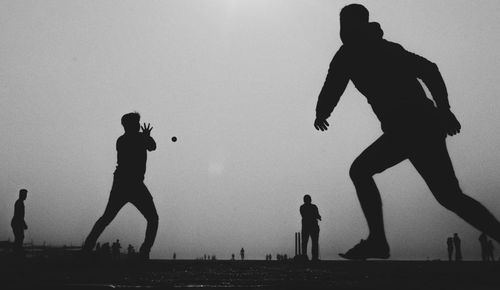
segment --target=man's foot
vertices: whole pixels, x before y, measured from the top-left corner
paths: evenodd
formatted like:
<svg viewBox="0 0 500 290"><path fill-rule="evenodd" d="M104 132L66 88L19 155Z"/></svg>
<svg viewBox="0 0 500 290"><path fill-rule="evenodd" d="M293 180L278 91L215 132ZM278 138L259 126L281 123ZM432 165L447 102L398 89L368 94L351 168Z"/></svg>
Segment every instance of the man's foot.
<svg viewBox="0 0 500 290"><path fill-rule="evenodd" d="M389 247L386 242L381 243L377 243L367 240L361 240L359 243L345 253L340 253L339 256L346 259L355 260L365 260L370 258L383 259L389 259L390 255Z"/></svg>

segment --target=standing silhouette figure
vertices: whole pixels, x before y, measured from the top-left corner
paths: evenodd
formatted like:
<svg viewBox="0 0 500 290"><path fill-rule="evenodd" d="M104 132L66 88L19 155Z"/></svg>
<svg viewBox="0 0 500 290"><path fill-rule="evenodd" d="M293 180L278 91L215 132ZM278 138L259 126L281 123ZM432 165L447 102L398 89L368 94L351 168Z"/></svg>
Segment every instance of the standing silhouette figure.
<svg viewBox="0 0 500 290"><path fill-rule="evenodd" d="M492 240L488 240L487 245L487 260L493 262L495 261L494 252L494 247L493 242Z"/></svg>
<svg viewBox="0 0 500 290"><path fill-rule="evenodd" d="M457 233L454 233L453 239L455 250L455 261L460 262L458 261L462 261L461 240Z"/></svg>
<svg viewBox="0 0 500 290"><path fill-rule="evenodd" d="M452 261L453 251L453 239L452 237L448 237L447 240L447 247L448 257L448 261Z"/></svg>
<svg viewBox="0 0 500 290"><path fill-rule="evenodd" d="M437 65L422 57L407 51L401 45L385 40L379 24L369 22L369 11L363 6L356 3L343 7L340 13L340 37L343 43L333 58L324 84L318 98L314 125L317 130L326 131L329 125L327 120L343 93L349 81L366 97L381 124L383 135L359 155L352 164L349 172L369 228L369 236L341 256L347 259L390 258L390 249L386 237L384 225L381 198L373 176L384 171L406 159L410 161L424 180L439 203L459 216L473 226L500 242L500 224L492 214L481 204L463 193L458 183L446 145L445 137L460 133L460 124L450 109L446 87ZM427 97L423 88L418 79L422 80L432 94L435 104Z"/></svg>
<svg viewBox="0 0 500 290"><path fill-rule="evenodd" d="M240 253L241 260L244 260L245 255L245 251L244 248L241 248Z"/></svg>
<svg viewBox="0 0 500 290"><path fill-rule="evenodd" d="M18 256L23 256L23 251L24 231L28 229L28 227L25 221L25 208L24 201L26 200L28 191L25 189L21 189L19 192L19 197L15 203L14 208L14 213L13 217L11 221L11 226L13 231L14 237L13 249L15 254Z"/></svg>
<svg viewBox="0 0 500 290"><path fill-rule="evenodd" d="M117 155L117 167L114 173L114 178L112 187L107 205L103 215L99 218L86 239L83 249L85 251L90 251L103 231L116 216L122 207L129 202L135 206L147 220L147 226L145 239L139 250L139 255L141 259L148 260L151 248L155 239L158 227L158 215L151 194L143 181L146 169L147 151L154 151L156 148L156 144L150 133L153 128L148 124L140 125L140 115L136 112L122 115L121 122L125 131L123 135L119 137L116 143Z"/></svg>
<svg viewBox="0 0 500 290"><path fill-rule="evenodd" d="M482 261L488 261L489 257L488 252L488 240L486 235L484 232L480 234L479 239L481 250L481 255Z"/></svg>
<svg viewBox="0 0 500 290"><path fill-rule="evenodd" d="M312 243L312 260L317 262L318 258L318 254L319 246L318 244L320 228L319 230L318 220L321 220L317 206L311 203L311 199L310 195L305 195L303 198L304 204L300 206L300 213L302 217L302 251L304 259L307 260L307 245L310 236Z"/></svg>

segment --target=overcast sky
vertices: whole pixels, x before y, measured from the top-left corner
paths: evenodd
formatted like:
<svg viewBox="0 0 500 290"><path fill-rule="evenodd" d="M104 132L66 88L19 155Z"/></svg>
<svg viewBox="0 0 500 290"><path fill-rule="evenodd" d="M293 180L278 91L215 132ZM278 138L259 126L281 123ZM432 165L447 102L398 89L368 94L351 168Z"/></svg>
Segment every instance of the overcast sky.
<svg viewBox="0 0 500 290"><path fill-rule="evenodd" d="M116 161L115 141L123 132L119 119L125 113L138 110L144 122L151 122L158 149L149 154L145 181L153 195L161 220L152 258L170 258L175 251L178 258L193 258L211 253L224 260L244 246L249 259L263 259L266 253L294 253L294 232L301 230L299 208L304 194L309 193L321 213L320 258L335 259L367 234L366 224L347 171L354 158L381 134L380 126L365 98L350 84L330 120L330 131L321 133L314 129L315 105L332 56L340 46L338 13L350 1L308 0L50 1L5 1L0 1L0 170L0 240L13 239L10 223L19 188L29 189L26 205L27 241L80 245L106 206ZM500 135L498 131L500 104L500 2L455 0L388 1L357 1L369 8L371 20L380 22L386 38L437 63L447 84L452 108L463 125L462 133L446 141L463 191L483 203L500 218ZM406 161L375 177L381 191L393 259L446 259L446 238L456 232L461 236L465 259L479 259L479 232L439 205L411 164ZM143 240L146 224L139 212L128 204L101 236L100 242L119 239L124 247L130 243L138 247ZM169 141L172 136L179 137L176 143Z"/></svg>

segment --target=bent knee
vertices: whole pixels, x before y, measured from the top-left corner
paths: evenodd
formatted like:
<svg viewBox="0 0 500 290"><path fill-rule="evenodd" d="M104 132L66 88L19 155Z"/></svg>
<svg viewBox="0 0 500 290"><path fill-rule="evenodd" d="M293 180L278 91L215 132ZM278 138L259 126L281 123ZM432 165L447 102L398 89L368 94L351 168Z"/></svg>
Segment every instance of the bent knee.
<svg viewBox="0 0 500 290"><path fill-rule="evenodd" d="M349 174L350 178L354 181L358 180L372 177L375 173L368 169L366 165L357 159L352 163L352 164L349 170Z"/></svg>
<svg viewBox="0 0 500 290"><path fill-rule="evenodd" d="M456 190L446 192L437 196L436 197L437 201L444 207L452 211L456 211L463 207L464 204L466 204L469 197L463 193L460 189L456 189Z"/></svg>
<svg viewBox="0 0 500 290"><path fill-rule="evenodd" d="M153 213L152 213L146 217L147 221L153 223L158 224L159 220L159 217L157 213L155 212Z"/></svg>

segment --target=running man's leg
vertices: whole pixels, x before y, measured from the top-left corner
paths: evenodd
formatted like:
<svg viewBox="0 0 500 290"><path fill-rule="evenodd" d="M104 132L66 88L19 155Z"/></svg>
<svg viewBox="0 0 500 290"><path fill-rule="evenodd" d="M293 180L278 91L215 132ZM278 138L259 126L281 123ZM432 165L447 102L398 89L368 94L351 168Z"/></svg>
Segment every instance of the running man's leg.
<svg viewBox="0 0 500 290"><path fill-rule="evenodd" d="M134 198L131 202L141 213L145 217L147 221L147 227L145 236L145 240L140 248L140 253L144 258L149 258L149 253L154 243L155 238L157 233L159 218L154 204L153 199L149 191L146 186L142 183L139 190L141 191L137 193L137 198Z"/></svg>
<svg viewBox="0 0 500 290"><path fill-rule="evenodd" d="M452 211L481 232L484 232L498 242L500 242L500 223L481 203L463 193L459 186L446 145L445 138L433 138L424 142L420 142L411 155L410 160L429 187L431 191L440 204Z"/></svg>
<svg viewBox="0 0 500 290"><path fill-rule="evenodd" d="M380 173L389 168L399 163L407 158L406 148L401 143L398 139L387 134L384 134L360 154L353 163L350 169L350 176L354 184L359 201L367 222L369 230L369 235L368 240L371 240L387 244L383 219L382 204L380 194L373 177L374 174Z"/></svg>
<svg viewBox="0 0 500 290"><path fill-rule="evenodd" d="M117 214L123 206L127 203L126 199L120 196L121 192L119 192L118 188L119 186L117 181L115 180L111 191L107 206L102 216L98 219L85 241L83 249L85 251L92 251L95 245L97 240L104 230L111 222L115 218Z"/></svg>

